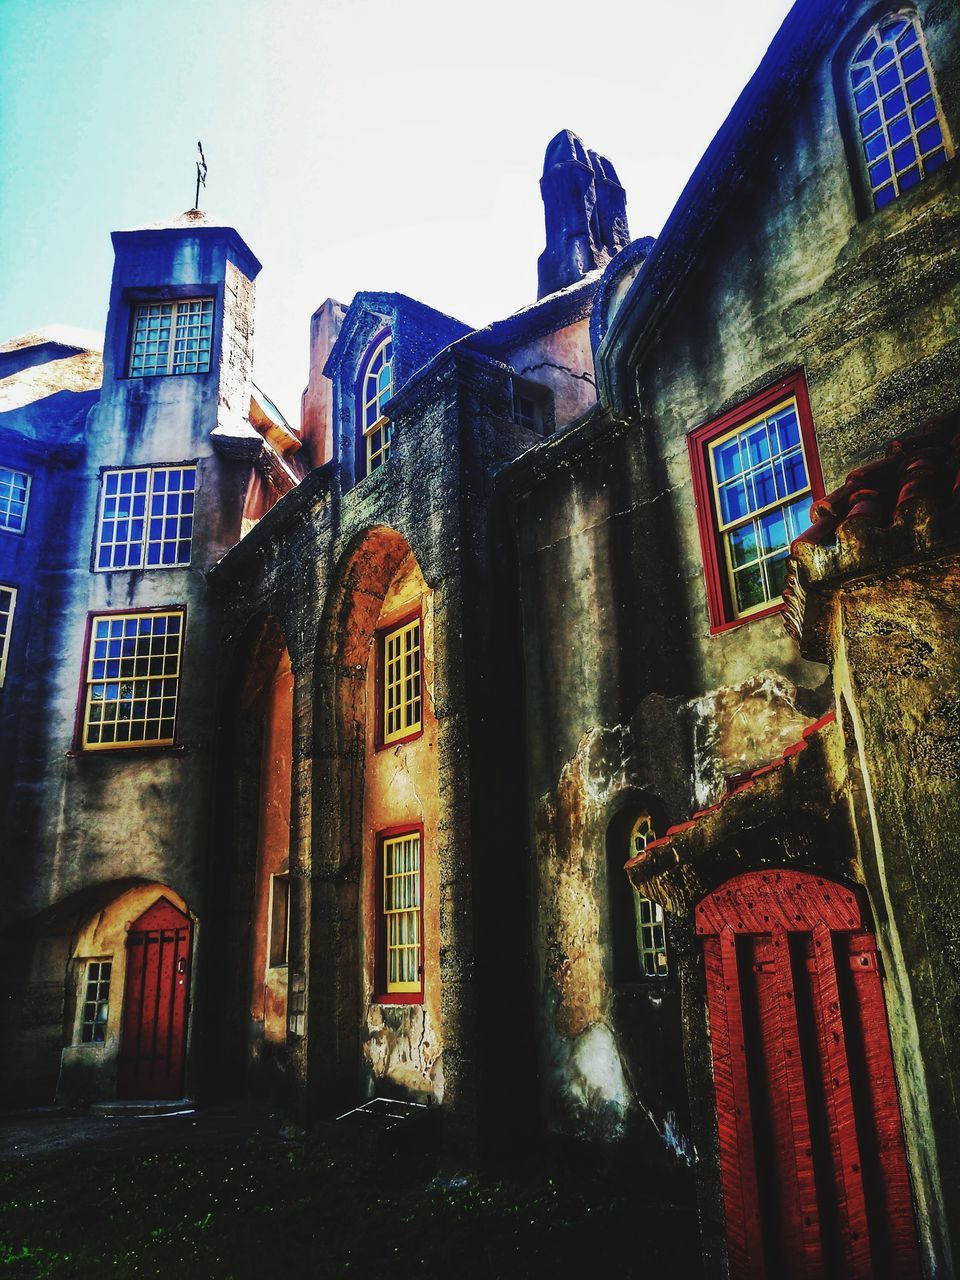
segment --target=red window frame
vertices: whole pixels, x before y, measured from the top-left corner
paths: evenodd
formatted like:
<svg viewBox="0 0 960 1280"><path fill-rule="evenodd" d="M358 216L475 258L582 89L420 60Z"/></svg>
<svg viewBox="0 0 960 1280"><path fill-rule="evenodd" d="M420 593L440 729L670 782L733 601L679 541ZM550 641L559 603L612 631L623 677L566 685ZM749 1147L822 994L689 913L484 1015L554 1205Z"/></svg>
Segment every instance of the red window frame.
<svg viewBox="0 0 960 1280"><path fill-rule="evenodd" d="M375 967L373 1003L384 1005L420 1005L424 1003L426 954L424 927L424 873L425 857L424 828L422 823L409 823L380 830L376 835L374 911ZM419 835L420 849L420 891L419 922L420 954L420 990L416 992L388 992L386 968L387 958L386 917L384 913L383 888L384 845L389 840L413 834Z"/></svg>
<svg viewBox="0 0 960 1280"><path fill-rule="evenodd" d="M425 728L426 702L424 678L424 638L422 602L413 610L401 615L378 627L375 632L376 658L374 735L375 751L390 749L421 737ZM420 654L420 689L421 707L420 726L405 735L385 741L386 658L385 647L386 636L415 621L419 622Z"/></svg>
<svg viewBox="0 0 960 1280"><path fill-rule="evenodd" d="M91 610L87 612L81 659L80 682L76 701L73 737L69 756L107 756L129 752L162 753L179 752L183 749L178 737L184 673L184 652L187 627L187 606L184 601L175 604L141 607L133 605L124 608ZM176 713L174 724L174 739L172 743L159 745L134 742L106 751L89 750L83 743L83 732L88 684L87 677L92 636L92 623L95 618L135 614L168 613L179 612L182 616L180 672Z"/></svg>
<svg viewBox="0 0 960 1280"><path fill-rule="evenodd" d="M724 565L724 553L718 519L709 455L709 444L718 437L775 407L780 401L796 397L801 438L810 486L811 503L824 495L824 486L805 377L801 370L780 381L720 416L694 429L687 436L690 457L697 521L702 553L711 636L782 611L783 603L779 602L741 617L735 615Z"/></svg>

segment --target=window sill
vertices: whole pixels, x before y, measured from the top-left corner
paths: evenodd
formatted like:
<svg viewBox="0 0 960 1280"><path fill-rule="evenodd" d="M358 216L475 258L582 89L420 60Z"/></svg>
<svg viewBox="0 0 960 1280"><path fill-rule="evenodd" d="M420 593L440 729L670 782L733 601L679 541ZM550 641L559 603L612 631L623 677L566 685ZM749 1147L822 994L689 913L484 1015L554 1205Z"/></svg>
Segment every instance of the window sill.
<svg viewBox="0 0 960 1280"><path fill-rule="evenodd" d="M712 637L751 623L760 619L769 617L783 612L785 607L782 601L781 602L743 617L711 625L709 633Z"/></svg>
<svg viewBox="0 0 960 1280"><path fill-rule="evenodd" d="M371 1004L382 1007L412 1005L422 1005L424 1001L424 995L422 991L417 993L391 993L372 996Z"/></svg>
<svg viewBox="0 0 960 1280"><path fill-rule="evenodd" d="M126 759L133 757L148 757L168 755L178 756L187 754L191 749L184 743L175 743L158 746L149 746L136 744L100 750L91 750L78 747L71 748L66 754L66 759L85 759L119 757Z"/></svg>

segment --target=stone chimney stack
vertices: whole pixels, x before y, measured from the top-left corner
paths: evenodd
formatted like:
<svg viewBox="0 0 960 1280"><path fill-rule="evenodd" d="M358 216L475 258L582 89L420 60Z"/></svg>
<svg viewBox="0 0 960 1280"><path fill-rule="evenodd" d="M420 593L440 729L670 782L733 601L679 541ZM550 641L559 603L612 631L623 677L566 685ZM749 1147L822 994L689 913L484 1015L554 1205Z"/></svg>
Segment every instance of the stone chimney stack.
<svg viewBox="0 0 960 1280"><path fill-rule="evenodd" d="M538 261L538 298L556 292L576 282L589 272L603 266L629 242L626 208L626 196L611 162L606 158L586 149L578 136L564 129L547 146L540 186L544 205L546 236L546 246Z"/></svg>

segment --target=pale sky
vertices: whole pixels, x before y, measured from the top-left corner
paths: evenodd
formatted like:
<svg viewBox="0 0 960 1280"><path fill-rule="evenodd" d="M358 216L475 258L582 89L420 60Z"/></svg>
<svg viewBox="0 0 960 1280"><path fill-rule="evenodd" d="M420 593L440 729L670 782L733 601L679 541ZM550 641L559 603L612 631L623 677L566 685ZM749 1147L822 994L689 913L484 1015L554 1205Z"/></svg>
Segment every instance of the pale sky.
<svg viewBox="0 0 960 1280"><path fill-rule="evenodd" d="M787 0L606 0L602 2L491 0L471 5L409 0L0 0L0 341L51 322L103 331L112 261L109 231L174 216L193 205L195 144L202 139L210 170L200 206L238 229L265 266L257 284L255 378L295 425L306 377L309 315L329 295L345 303L361 288L404 292L476 326L509 313L536 298L536 259L545 244L538 181L546 143L564 127L612 160L627 191L631 235L657 234L693 168L791 7Z"/></svg>

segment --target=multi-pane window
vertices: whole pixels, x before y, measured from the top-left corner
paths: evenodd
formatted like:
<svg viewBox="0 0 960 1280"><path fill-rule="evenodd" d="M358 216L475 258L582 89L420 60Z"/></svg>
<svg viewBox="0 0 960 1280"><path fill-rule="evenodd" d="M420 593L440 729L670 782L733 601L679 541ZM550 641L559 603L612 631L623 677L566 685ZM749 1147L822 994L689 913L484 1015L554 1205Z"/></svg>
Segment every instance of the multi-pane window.
<svg viewBox="0 0 960 1280"><path fill-rule="evenodd" d="M368 474L380 467L389 457L392 434L392 425L385 415L387 405L393 393L393 371L392 338L388 333L374 347L366 361L360 381L360 405L364 474Z"/></svg>
<svg viewBox="0 0 960 1280"><path fill-rule="evenodd" d="M0 688L3 685L12 630L13 619L17 596L17 592L14 587L0 584Z"/></svg>
<svg viewBox="0 0 960 1280"><path fill-rule="evenodd" d="M663 978L668 976L668 967L663 910L657 903L635 892L635 905L637 928L637 944L641 975L645 978ZM656 837L650 814L643 813L637 818L632 830L630 840L630 857L637 857Z"/></svg>
<svg viewBox="0 0 960 1280"><path fill-rule="evenodd" d="M109 994L111 975L111 961L102 960L89 962L87 967L80 1022L80 1040L82 1044L103 1043L105 1039L109 1007Z"/></svg>
<svg viewBox="0 0 960 1280"><path fill-rule="evenodd" d="M780 600L785 582L790 543L809 526L810 480L803 446L796 398L792 398L711 441L708 448L713 489L714 510L721 539L734 617L741 618Z"/></svg>
<svg viewBox="0 0 960 1280"><path fill-rule="evenodd" d="M181 664L184 614L180 610L100 615L91 617L81 744L85 750L105 750L137 745L170 745L174 739Z"/></svg>
<svg viewBox="0 0 960 1280"><path fill-rule="evenodd" d="M850 86L868 181L875 209L879 209L944 165L949 155L947 129L938 99L932 71L917 18L909 13L890 15L873 26L852 59L849 70Z"/></svg>
<svg viewBox="0 0 960 1280"><path fill-rule="evenodd" d="M197 471L195 464L171 467L146 467L104 471L102 479L100 514L95 562L98 570L188 566L190 561Z"/></svg>
<svg viewBox="0 0 960 1280"><path fill-rule="evenodd" d="M0 530L22 534L25 528L30 487L30 474L0 466Z"/></svg>
<svg viewBox="0 0 960 1280"><path fill-rule="evenodd" d="M213 298L142 304L135 311L129 372L131 376L204 373L210 369L213 316Z"/></svg>
<svg viewBox="0 0 960 1280"><path fill-rule="evenodd" d="M421 636L421 622L417 617L384 634L382 640L383 744L413 736L422 729Z"/></svg>
<svg viewBox="0 0 960 1280"><path fill-rule="evenodd" d="M386 993L422 993L421 877L421 838L419 832L410 832L394 837L384 838L382 842L382 884L381 889L385 987Z"/></svg>

